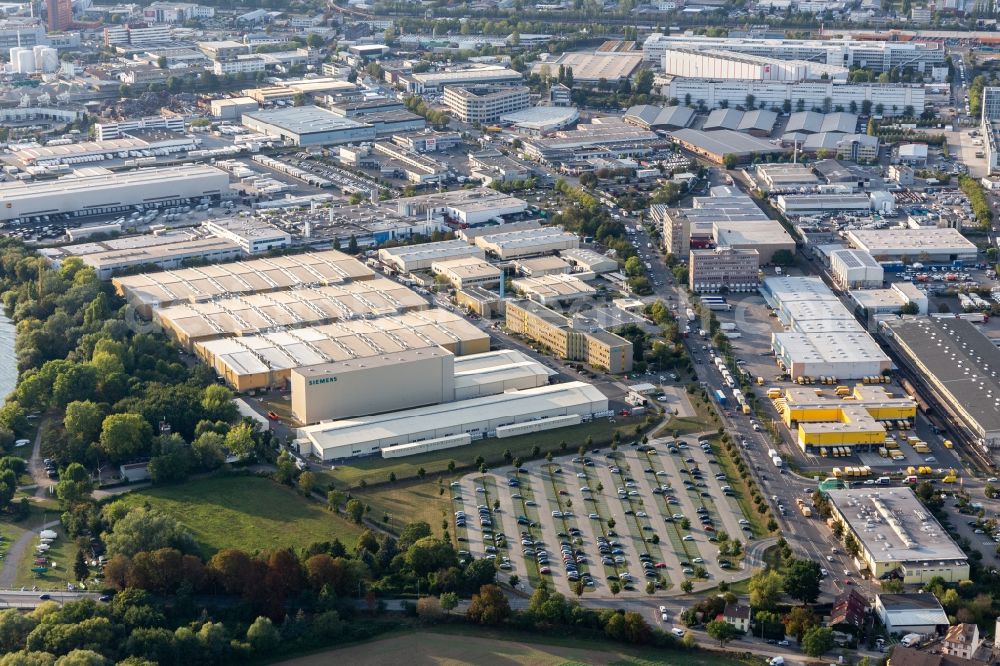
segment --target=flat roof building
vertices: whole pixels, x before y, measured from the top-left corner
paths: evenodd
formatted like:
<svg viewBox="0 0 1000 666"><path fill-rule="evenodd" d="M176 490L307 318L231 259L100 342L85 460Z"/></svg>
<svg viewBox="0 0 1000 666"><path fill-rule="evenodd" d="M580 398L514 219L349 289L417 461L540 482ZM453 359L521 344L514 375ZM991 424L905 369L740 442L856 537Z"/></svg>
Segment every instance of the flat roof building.
<svg viewBox="0 0 1000 666"><path fill-rule="evenodd" d="M898 352L904 364L912 370L917 383L925 386L935 398L935 402L953 416L953 422L960 427L966 439L985 452L995 456L1000 444L1000 379L996 376L1000 367L997 346L971 322L950 317L905 317L883 322L885 336L891 347Z"/></svg>
<svg viewBox="0 0 1000 666"><path fill-rule="evenodd" d="M399 214L423 219L429 217L454 220L464 225L478 225L508 216L520 214L527 210L528 204L522 199L488 188L483 187L435 193L403 198L395 201Z"/></svg>
<svg viewBox="0 0 1000 666"><path fill-rule="evenodd" d="M475 257L456 258L432 262L431 269L433 273L444 278L456 289L466 289L473 286L486 287L498 285L503 276L503 271L483 259Z"/></svg>
<svg viewBox="0 0 1000 666"><path fill-rule="evenodd" d="M277 136L297 146L333 145L364 141L373 141L377 136L373 125L338 115L316 106L304 106L244 112L241 121L247 128L272 136Z"/></svg>
<svg viewBox="0 0 1000 666"><path fill-rule="evenodd" d="M595 83L603 80L614 83L632 76L642 63L642 54L638 52L613 52L595 51L593 52L576 52L564 53L554 60L542 61L535 64L531 72L539 74L546 70L553 76L561 65L565 68L572 68L574 81Z"/></svg>
<svg viewBox="0 0 1000 666"><path fill-rule="evenodd" d="M536 277L525 277L514 279L511 284L514 290L543 305L551 305L570 302L595 296L597 290L579 279L570 275L562 274L547 274Z"/></svg>
<svg viewBox="0 0 1000 666"><path fill-rule="evenodd" d="M877 580L897 577L905 584L921 584L939 576L949 583L968 579L969 573L968 557L941 526L930 511L926 509L909 487L866 488L831 490L826 491L835 519L856 538L861 548L857 559L866 566L873 578ZM947 624L947 616L942 613L937 615Z"/></svg>
<svg viewBox="0 0 1000 666"><path fill-rule="evenodd" d="M111 279L115 274L142 267L154 269L179 269L188 261L226 262L235 260L244 255L243 248L229 240L216 237L203 237L166 244L151 245L124 249L113 249L100 252L89 253L80 257L83 262L94 269L98 277L103 280Z"/></svg>
<svg viewBox="0 0 1000 666"><path fill-rule="evenodd" d="M410 74L400 78L402 83L407 92L418 94L441 91L445 86L481 85L490 84L515 85L523 83L524 77L521 73L503 66L495 65L483 65L481 66L453 70Z"/></svg>
<svg viewBox="0 0 1000 666"><path fill-rule="evenodd" d="M561 274L567 274L571 272L571 266L566 260L558 256L548 255L546 256L527 259L521 259L514 262L515 267L520 274L527 277L539 277L544 275Z"/></svg>
<svg viewBox="0 0 1000 666"><path fill-rule="evenodd" d="M842 290L876 288L882 287L884 277L884 268L869 254L861 250L849 249L832 251L829 255L832 275L837 286Z"/></svg>
<svg viewBox="0 0 1000 666"><path fill-rule="evenodd" d="M150 309L185 303L207 301L235 294L262 293L289 289L313 284L334 285L374 279L375 272L351 256L336 250L319 252L266 258L118 277L112 280L118 294L148 315Z"/></svg>
<svg viewBox="0 0 1000 666"><path fill-rule="evenodd" d="M603 330L587 330L575 328L573 320L530 300L508 300L505 306L505 324L508 330L540 343L556 355L567 360L581 361L615 374L631 371L633 360L633 344L625 338Z"/></svg>
<svg viewBox="0 0 1000 666"><path fill-rule="evenodd" d="M298 430L296 444L303 455L312 455L324 461L380 454L384 457L393 457L470 444L485 437L507 437L577 424L595 415L607 412L608 400L596 387L580 382L565 383L397 412L305 427Z"/></svg>
<svg viewBox="0 0 1000 666"><path fill-rule="evenodd" d="M556 106L534 106L517 111L503 114L499 119L500 123L510 125L523 132L536 135L543 135L570 126L579 119L579 112L576 107Z"/></svg>
<svg viewBox="0 0 1000 666"><path fill-rule="evenodd" d="M756 177L765 187L769 192L792 190L805 187L810 188L819 185L819 179L809 168L801 164L759 164L756 168Z"/></svg>
<svg viewBox="0 0 1000 666"><path fill-rule="evenodd" d="M346 320L330 324L267 332L239 337L220 338L197 343L195 353L233 388L239 391L287 386L292 368L368 357L437 345L458 356L489 352L489 335L458 315L442 309L435 308L369 319Z"/></svg>
<svg viewBox="0 0 1000 666"><path fill-rule="evenodd" d="M618 264L616 260L607 256L591 250L583 248L562 250L559 255L570 262L573 266L581 268L587 272L598 274L614 271L618 269Z"/></svg>
<svg viewBox="0 0 1000 666"><path fill-rule="evenodd" d="M255 217L242 217L240 218L227 218L206 220L203 225L208 231L219 238L231 241L240 247L245 254L253 255L287 247L291 244L291 235L266 221Z"/></svg>
<svg viewBox="0 0 1000 666"><path fill-rule="evenodd" d="M829 212L867 212L871 210L871 202L867 194L861 193L851 194L785 194L778 196L776 204L778 209L788 216L808 215Z"/></svg>
<svg viewBox="0 0 1000 666"><path fill-rule="evenodd" d="M937 262L969 261L974 262L978 253L978 248L961 234L959 230L952 228L892 228L890 229L870 230L856 229L847 231L847 240L855 247L863 250L879 260L893 260L906 259L910 261Z"/></svg>
<svg viewBox="0 0 1000 666"><path fill-rule="evenodd" d="M730 129L708 131L688 129L681 129L670 133L673 142L685 150L722 164L726 155L732 155L739 161L746 161L757 156L785 154L790 150L764 139L752 136Z"/></svg>
<svg viewBox="0 0 1000 666"><path fill-rule="evenodd" d="M946 630L950 623L948 616L938 599L928 591L919 593L877 594L875 599L874 610L888 632L901 635L909 633L916 633L922 636L933 636ZM949 666L958 666L957 664L945 662ZM928 657L932 657L931 653L926 653ZM896 659L894 650L893 663ZM927 661L924 661L925 666L929 666ZM907 649L901 645L897 648Z"/></svg>
<svg viewBox="0 0 1000 666"><path fill-rule="evenodd" d="M804 452L825 456L832 452L833 447L846 447L853 450L872 451L884 445L887 432L883 422L904 420L911 421L916 417L917 403L907 395L895 396L887 392L883 386L856 384L850 394L842 397L832 391L828 393L808 387L793 386L784 390L781 397L776 403L780 408L779 412L784 423L795 434L798 445Z"/></svg>
<svg viewBox="0 0 1000 666"><path fill-rule="evenodd" d="M791 330L772 333L772 346L779 364L794 379L801 377L833 377L842 380L878 375L892 367L890 359L820 278L808 277L771 277L764 280L760 291L767 303L777 311L779 318Z"/></svg>
<svg viewBox="0 0 1000 666"><path fill-rule="evenodd" d="M483 261L485 260L485 250L461 240L449 240L422 244L379 249L379 259L382 263L395 269L402 273L407 273L430 269L435 262L458 259L474 258Z"/></svg>
<svg viewBox="0 0 1000 666"><path fill-rule="evenodd" d="M431 346L295 368L290 374L292 413L300 424L311 424L326 420L392 412L417 407L500 394L507 391L529 389L547 385L554 371L518 351L506 350L458 357L441 347Z"/></svg>
<svg viewBox="0 0 1000 666"><path fill-rule="evenodd" d="M498 232L481 235L475 238L475 244L490 254L504 260L535 256L579 247L580 243L579 237L558 227L549 226L533 229L505 232L501 226Z"/></svg>
<svg viewBox="0 0 1000 666"><path fill-rule="evenodd" d="M0 221L23 220L48 215L66 214L75 217L113 214L131 210L140 204L147 208L166 206L186 200L208 198L218 200L229 193L229 177L224 171L207 165L180 165L170 167L148 168L115 173L101 169L91 169L54 180L5 183L0 191Z"/></svg>

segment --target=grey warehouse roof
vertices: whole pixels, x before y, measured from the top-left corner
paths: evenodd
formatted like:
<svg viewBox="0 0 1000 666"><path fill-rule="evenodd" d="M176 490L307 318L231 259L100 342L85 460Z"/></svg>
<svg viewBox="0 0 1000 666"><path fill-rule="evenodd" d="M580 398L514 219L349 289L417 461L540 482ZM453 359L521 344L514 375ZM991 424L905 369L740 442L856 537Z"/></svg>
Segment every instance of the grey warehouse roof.
<svg viewBox="0 0 1000 666"><path fill-rule="evenodd" d="M722 155L729 153L735 154L764 153L784 153L785 149L774 144L769 141L731 130L703 131L688 129L682 129L670 133L672 136L679 140L715 154Z"/></svg>
<svg viewBox="0 0 1000 666"><path fill-rule="evenodd" d="M248 112L242 115L261 122L277 126L290 132L301 134L319 133L353 128L364 127L365 123L360 123L352 119L340 116L319 107L310 106Z"/></svg>
<svg viewBox="0 0 1000 666"><path fill-rule="evenodd" d="M694 115L694 110L685 106L678 106L662 107L651 105L639 105L630 107L625 113L624 121L649 129L666 127L673 128L680 128L689 126Z"/></svg>

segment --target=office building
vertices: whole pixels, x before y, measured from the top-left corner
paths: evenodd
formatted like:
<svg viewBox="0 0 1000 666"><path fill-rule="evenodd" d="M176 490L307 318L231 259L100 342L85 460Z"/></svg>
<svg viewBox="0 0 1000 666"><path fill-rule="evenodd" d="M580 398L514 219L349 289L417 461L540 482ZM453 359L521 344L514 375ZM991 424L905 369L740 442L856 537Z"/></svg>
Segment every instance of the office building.
<svg viewBox="0 0 1000 666"><path fill-rule="evenodd" d="M981 103L982 109L982 120L984 124L1000 121L1000 87L985 87L982 91Z"/></svg>
<svg viewBox="0 0 1000 666"><path fill-rule="evenodd" d="M776 207L788 216L796 216L839 212L868 213L871 209L871 201L866 193L846 194L812 194L785 194L777 196Z"/></svg>
<svg viewBox="0 0 1000 666"><path fill-rule="evenodd" d="M225 172L210 166L190 164L113 173L102 169L90 169L54 180L6 183L0 191L0 221L27 220L48 215L66 214L72 217L82 217L130 212L141 203L145 208L185 204L193 200L206 198L216 201L229 194L229 177Z"/></svg>
<svg viewBox="0 0 1000 666"><path fill-rule="evenodd" d="M688 269L690 291L697 293L740 292L756 291L759 284L759 252L755 249L737 249L722 246L711 249L696 249L690 251Z"/></svg>
<svg viewBox="0 0 1000 666"><path fill-rule="evenodd" d="M614 374L631 371L633 359L633 344L626 339L604 330L589 331L573 328L573 320L530 300L509 300L505 307L505 324L508 330L528 338L544 346L557 356L569 360L584 362Z"/></svg>
<svg viewBox="0 0 1000 666"><path fill-rule="evenodd" d="M899 355L905 366L911 370L917 384L926 389L936 404L949 414L965 440L992 456L1000 446L1000 384L997 346L974 323L950 317L906 317L896 320L886 320L883 325L887 342Z"/></svg>
<svg viewBox="0 0 1000 666"><path fill-rule="evenodd" d="M580 382L568 382L560 384L402 411L376 416L369 416L299 428L295 443L300 453L327 461L380 454L386 459L459 446L467 446L483 438L504 438L578 424L598 414L607 413L608 400L596 387Z"/></svg>
<svg viewBox="0 0 1000 666"><path fill-rule="evenodd" d="M484 124L498 121L503 115L527 109L530 105L529 89L522 86L479 86L475 87L447 86L444 89L443 102L457 119L470 124Z"/></svg>
<svg viewBox="0 0 1000 666"><path fill-rule="evenodd" d="M839 288L844 290L857 289L878 288L882 286L884 278L884 269L869 253L860 250L844 249L834 251L829 254L831 270L834 281Z"/></svg>
<svg viewBox="0 0 1000 666"><path fill-rule="evenodd" d="M68 30L72 25L74 20L73 15L73 5L72 0L46 0L47 22L48 31L53 32L62 32Z"/></svg>
<svg viewBox="0 0 1000 666"><path fill-rule="evenodd" d="M895 576L905 584L922 584L938 576L954 584L969 577L968 558L908 486L877 489L867 488L832 490L826 491L833 513L833 519L841 523L846 531L854 536L860 546L859 560L865 564L871 577L877 580ZM877 595L875 609L890 632L907 632L913 626L907 616L912 614L913 604L897 607L895 600L902 595ZM934 596L926 593L927 603L911 595L905 595L920 602L920 620L933 628L940 624L948 624L947 618Z"/></svg>

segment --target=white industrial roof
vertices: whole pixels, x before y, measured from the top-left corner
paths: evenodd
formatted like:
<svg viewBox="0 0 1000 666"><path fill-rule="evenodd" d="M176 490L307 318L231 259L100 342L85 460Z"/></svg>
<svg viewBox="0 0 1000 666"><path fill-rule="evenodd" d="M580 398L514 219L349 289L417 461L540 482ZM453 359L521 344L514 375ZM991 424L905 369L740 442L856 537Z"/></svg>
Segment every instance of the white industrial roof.
<svg viewBox="0 0 1000 666"><path fill-rule="evenodd" d="M523 419L525 415L543 413L550 410L576 406L587 403L606 402L607 398L594 386L580 381L558 384L391 413L318 424L299 429L298 435L310 439L319 450L334 449L380 439L397 437L412 433L447 429L485 420Z"/></svg>

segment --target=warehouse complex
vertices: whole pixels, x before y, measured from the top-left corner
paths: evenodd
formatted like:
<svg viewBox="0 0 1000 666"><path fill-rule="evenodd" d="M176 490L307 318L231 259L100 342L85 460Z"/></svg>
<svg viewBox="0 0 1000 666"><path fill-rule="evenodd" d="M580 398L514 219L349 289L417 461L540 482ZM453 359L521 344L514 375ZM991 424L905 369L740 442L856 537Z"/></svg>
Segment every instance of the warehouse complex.
<svg viewBox="0 0 1000 666"><path fill-rule="evenodd" d="M615 374L631 371L633 360L633 345L629 340L604 330L587 330L575 328L571 319L530 300L510 300L505 305L505 325L509 331L535 341L544 346L557 356L568 360L581 361Z"/></svg>
<svg viewBox="0 0 1000 666"><path fill-rule="evenodd" d="M368 357L437 345L458 356L489 352L489 336L458 315L441 309L434 308L372 319L356 319L318 326L266 332L251 335L208 340L195 345L195 353L234 389L241 391L285 386L289 382L292 368Z"/></svg>
<svg viewBox="0 0 1000 666"><path fill-rule="evenodd" d="M830 259L831 273L836 284L842 290L854 289L877 288L882 286L884 278L884 268L871 255L864 251L852 249L833 250L829 255Z"/></svg>
<svg viewBox="0 0 1000 666"><path fill-rule="evenodd" d="M488 352L459 358L443 348L434 346L300 367L291 370L292 413L301 424L312 424L327 420L398 411L423 406L500 394L513 390L530 389L548 385L551 372L543 365L516 351Z"/></svg>
<svg viewBox="0 0 1000 666"><path fill-rule="evenodd" d="M830 490L826 492L833 510L833 519L841 523L846 531L854 536L861 547L856 562L868 570L874 580L898 579L905 584L923 584L937 576L952 584L968 579L970 570L967 556L920 501L910 487L894 487L875 490L868 488Z"/></svg>
<svg viewBox="0 0 1000 666"><path fill-rule="evenodd" d="M309 287L225 297L206 302L185 303L156 309L152 317L181 344L190 349L194 342L231 335L245 335L280 327L300 327L354 319L371 318L429 308L427 301L405 286L384 278L377 278L372 280L314 287Z"/></svg>
<svg viewBox="0 0 1000 666"><path fill-rule="evenodd" d="M997 346L969 321L947 317L906 317L895 320L886 320L883 324L886 339L920 383L924 384L935 398L935 402L953 416L953 420L967 439L982 450L994 454L1000 446L1000 380L997 375L999 367Z"/></svg>
<svg viewBox="0 0 1000 666"><path fill-rule="evenodd" d="M516 231L501 231L480 235L475 238L475 245L483 249L489 254L503 260L541 255L563 250L578 248L580 244L580 238L575 234L567 232L558 227L542 227L535 229L524 229Z"/></svg>
<svg viewBox="0 0 1000 666"><path fill-rule="evenodd" d="M882 386L857 384L849 394L842 396L830 391L818 390L808 387L793 386L784 390L781 397L774 400L775 406L786 426L796 434L797 443L804 452L825 456L833 454L834 447L849 448L851 452L876 450L884 445L887 431L882 421L895 422L915 419L917 406L914 400L908 396L895 396L887 392Z"/></svg>
<svg viewBox="0 0 1000 666"><path fill-rule="evenodd" d="M325 461L378 454L390 458L467 445L485 437L511 437L576 424L607 412L608 400L596 387L582 382L568 382L559 384L430 406L382 415L343 420L299 428L295 442L302 455L313 455Z"/></svg>
<svg viewBox="0 0 1000 666"><path fill-rule="evenodd" d="M577 278L571 275L561 274L549 274L536 277L526 277L513 280L512 285L516 291L525 295L532 300L546 306L575 301L581 299L590 298L596 295L596 289Z"/></svg>
<svg viewBox="0 0 1000 666"><path fill-rule="evenodd" d="M114 278L112 282L118 294L149 317L152 309L185 303L203 302L234 294L249 294L292 289L309 285L337 285L374 279L375 272L348 255L335 250L321 252L291 255L160 272L155 272Z"/></svg>
<svg viewBox="0 0 1000 666"><path fill-rule="evenodd" d="M30 182L7 182L0 191L0 222L63 214L79 217L114 214L133 210L134 206L159 207L168 206L194 199L208 198L215 201L229 194L229 176L222 170L206 165L181 165L168 167L150 168L114 173L99 167L89 168L55 180L42 180Z"/></svg>
<svg viewBox="0 0 1000 666"><path fill-rule="evenodd" d="M891 360L822 281L814 277L774 277L765 279L761 289L762 295L790 330L772 333L772 346L779 364L794 379L801 377L832 377L844 380L879 375L891 368Z"/></svg>
<svg viewBox="0 0 1000 666"><path fill-rule="evenodd" d="M379 260L384 264L404 273L430 269L434 263L448 260L472 258L481 260L485 260L485 250L461 240L450 240L422 244L379 249Z"/></svg>

